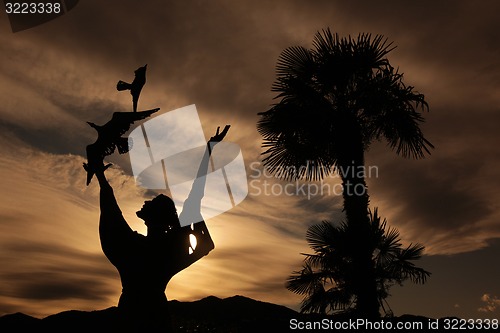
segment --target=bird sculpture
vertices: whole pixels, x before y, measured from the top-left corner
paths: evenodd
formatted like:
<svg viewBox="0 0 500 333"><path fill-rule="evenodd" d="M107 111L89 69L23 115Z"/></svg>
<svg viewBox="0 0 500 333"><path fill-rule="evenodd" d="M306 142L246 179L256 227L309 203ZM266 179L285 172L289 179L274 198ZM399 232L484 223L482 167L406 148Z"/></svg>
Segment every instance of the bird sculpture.
<svg viewBox="0 0 500 333"><path fill-rule="evenodd" d="M135 72L135 77L131 84L124 81L119 80L116 87L118 91L130 90L130 94L132 95L133 107L133 111L136 112L140 93L143 87L146 82L146 74L147 64L138 68Z"/></svg>
<svg viewBox="0 0 500 333"><path fill-rule="evenodd" d="M129 150L129 140L121 135L126 133L134 122L147 118L160 109L158 108L149 110L136 112L114 112L110 121L101 126L90 122L86 122L97 131L98 137L96 141L86 147L87 159L87 163L83 163L83 167L87 172L87 179L86 184L89 185L97 169L103 167L103 161L105 157L114 153L116 148L120 154L126 154Z"/></svg>

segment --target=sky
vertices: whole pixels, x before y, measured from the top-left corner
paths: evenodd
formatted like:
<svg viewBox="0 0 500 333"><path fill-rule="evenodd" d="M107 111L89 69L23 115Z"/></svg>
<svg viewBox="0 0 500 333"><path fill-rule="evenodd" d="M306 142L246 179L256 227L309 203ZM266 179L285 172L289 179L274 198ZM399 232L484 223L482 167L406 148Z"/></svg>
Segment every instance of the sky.
<svg viewBox="0 0 500 333"><path fill-rule="evenodd" d="M425 285L393 286L388 303L396 315L408 313L433 317L500 318L500 215L499 211L500 183L498 179L500 131L500 25L497 1L417 1L267 1L110 1L84 0L60 18L13 34L6 14L0 16L0 315L19 311L40 318L65 310L100 310L117 304L121 289L118 273L101 252L98 230L99 207L97 182L85 185L85 146L95 141L95 133L85 121L103 124L114 111L131 111L130 94L115 90L117 80L131 81L135 69L148 63L147 81L139 101L139 109L161 108L163 113L195 103L206 139L213 135L217 126L232 125L225 140L240 145L248 179L248 195L237 207L206 221L216 247L209 255L174 277L166 289L167 298L188 302L212 295L222 298L239 295L298 309L302 298L285 289L285 279L302 265L303 253L310 253L305 236L308 227L324 220L339 222L343 219L341 196L331 193L297 192L290 195L278 190L286 185L262 171L262 138L257 130L258 113L268 110L275 96L271 90L277 58L285 48L300 45L310 49L315 32L328 28L342 36L357 36L360 32L384 36L397 47L387 56L391 64L404 73L404 82L424 94L430 107L421 130L436 148L423 160L408 160L396 155L383 141L374 143L366 154L366 164L377 170L367 180L371 206L401 232L403 244L419 243L425 246L425 255L417 264L433 274ZM134 230L144 234L147 229L134 214L153 193L136 184L127 154L108 158L114 165L106 172L124 216ZM325 181L333 188L340 180L334 177Z"/></svg>

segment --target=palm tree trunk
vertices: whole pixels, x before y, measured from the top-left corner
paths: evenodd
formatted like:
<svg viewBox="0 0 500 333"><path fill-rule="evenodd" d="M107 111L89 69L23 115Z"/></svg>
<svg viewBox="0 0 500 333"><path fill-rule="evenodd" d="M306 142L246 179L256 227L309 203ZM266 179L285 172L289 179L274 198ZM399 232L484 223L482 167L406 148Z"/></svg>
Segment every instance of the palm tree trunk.
<svg viewBox="0 0 500 333"><path fill-rule="evenodd" d="M355 138L351 136L348 143L348 148L346 151L345 158L338 164L343 184L344 211L346 215L349 230L348 234L350 239L352 258L352 285L357 298L356 303L356 316L364 318L376 318L380 316L376 282L374 268L374 264L372 257L374 249L374 245L370 233L370 223L368 206L369 200L365 179L364 152L361 139Z"/></svg>

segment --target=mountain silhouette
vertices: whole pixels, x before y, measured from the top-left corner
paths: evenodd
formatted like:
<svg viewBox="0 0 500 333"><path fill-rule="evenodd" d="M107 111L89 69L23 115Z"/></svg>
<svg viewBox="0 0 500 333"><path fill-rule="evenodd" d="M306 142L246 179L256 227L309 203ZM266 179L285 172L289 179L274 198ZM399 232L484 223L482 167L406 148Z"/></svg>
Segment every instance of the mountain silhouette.
<svg viewBox="0 0 500 333"><path fill-rule="evenodd" d="M190 302L182 302L175 300L169 301L172 316L176 333L199 332L214 332L218 333L235 332L294 332L298 329L291 329L291 320L296 320L304 322L321 322L325 320L335 322L349 322L349 317L345 315L337 315L329 316L301 314L287 307L257 300L238 295L223 299L213 296ZM116 332L117 306L101 310L89 311L80 311L74 310L66 311L40 319L21 313L8 314L0 317L0 332L4 333L17 332L38 332L46 330L50 332L96 332L97 327L99 332ZM413 323L421 323L424 330L431 323L437 320L428 317L406 314L398 317L382 318L386 322L392 322L395 328L396 322ZM454 317L438 318L439 328L444 328L444 319L461 319ZM348 332L371 331L366 329L342 330Z"/></svg>
<svg viewBox="0 0 500 333"><path fill-rule="evenodd" d="M200 300L191 302L181 302L176 300L168 301L173 320L177 332L256 332L261 330L264 324L271 331L279 332L288 327L290 318L296 318L300 315L295 311L287 307L255 300L240 295L222 299L214 296L210 296ZM82 311L72 310L59 313L40 319L21 313L8 314L0 317L0 332L6 333L13 332L37 332L46 330L50 332L93 332L98 326L100 332L114 332L118 311L117 307L111 307L106 309L93 311Z"/></svg>

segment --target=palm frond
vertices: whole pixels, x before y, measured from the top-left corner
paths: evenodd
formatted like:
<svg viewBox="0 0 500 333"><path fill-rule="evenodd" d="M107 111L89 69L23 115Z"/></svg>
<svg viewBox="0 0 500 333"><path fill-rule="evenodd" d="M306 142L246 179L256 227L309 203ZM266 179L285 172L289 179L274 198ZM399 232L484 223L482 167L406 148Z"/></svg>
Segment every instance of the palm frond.
<svg viewBox="0 0 500 333"><path fill-rule="evenodd" d="M384 137L387 141L391 149L395 150L397 154L407 158L424 158L434 147L424 136L419 126L424 122L423 111L428 111L428 105L423 94L414 91L412 86L406 86L403 82L403 75L389 65L376 73L372 79L362 83L361 92L357 99L359 105L363 110L363 116L365 120L365 129L368 140Z"/></svg>
<svg viewBox="0 0 500 333"><path fill-rule="evenodd" d="M287 289L295 293L303 295L306 294L311 294L315 293L322 288L324 281L329 280L329 276L328 272L323 271L319 270L316 271L312 269L312 267L305 263L302 270L298 271L294 271L291 276L287 280L285 286Z"/></svg>
<svg viewBox="0 0 500 333"><path fill-rule="evenodd" d="M308 294L303 300L301 304L300 313L313 313L326 314L329 301L326 296L326 294L323 287L321 286L313 293Z"/></svg>
<svg viewBox="0 0 500 333"><path fill-rule="evenodd" d="M400 249L399 253L398 253L386 268L388 273L387 276L388 280L393 280L399 283L408 279L414 283L420 284L424 284L430 275L430 272L416 266L413 262L421 258L424 248L421 244L410 244L406 249Z"/></svg>
<svg viewBox="0 0 500 333"><path fill-rule="evenodd" d="M327 290L320 289L315 293L305 298L304 299L301 304L301 313L312 313L327 314L331 313L344 311L350 307L353 303L353 299L352 293L346 290L341 288L334 287Z"/></svg>
<svg viewBox="0 0 500 333"><path fill-rule="evenodd" d="M322 221L322 223L313 225L308 228L306 235L306 239L309 245L312 249L316 251L332 245L338 237L339 230L334 225L327 221Z"/></svg>
<svg viewBox="0 0 500 333"><path fill-rule="evenodd" d="M276 74L278 78L298 77L304 79L311 76L314 72L315 66L314 60L310 50L307 49L301 46L293 46L285 49L280 55L277 62L276 69Z"/></svg>

